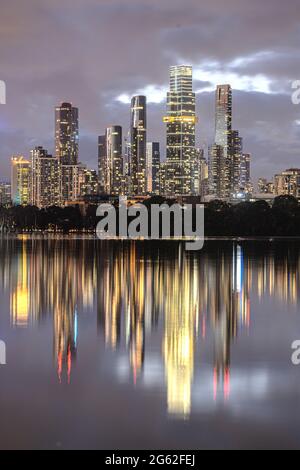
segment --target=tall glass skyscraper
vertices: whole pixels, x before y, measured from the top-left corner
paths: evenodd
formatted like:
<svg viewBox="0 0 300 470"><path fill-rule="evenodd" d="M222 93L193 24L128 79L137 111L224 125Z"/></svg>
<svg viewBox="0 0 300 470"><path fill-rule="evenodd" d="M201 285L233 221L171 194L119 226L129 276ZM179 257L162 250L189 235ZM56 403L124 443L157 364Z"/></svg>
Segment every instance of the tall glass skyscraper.
<svg viewBox="0 0 300 470"><path fill-rule="evenodd" d="M56 158L58 158L61 165L76 165L78 161L79 137L78 108L73 107L71 103L62 103L61 106L56 108L55 117Z"/></svg>
<svg viewBox="0 0 300 470"><path fill-rule="evenodd" d="M232 189L232 105L232 92L231 85L217 85L215 103L215 145L211 147L210 158L210 175L209 179L210 183L210 192L212 196L223 199L229 199Z"/></svg>
<svg viewBox="0 0 300 470"><path fill-rule="evenodd" d="M47 150L40 146L31 151L31 200L32 204L40 208L47 207L60 204L59 179L59 168L58 159L49 155Z"/></svg>
<svg viewBox="0 0 300 470"><path fill-rule="evenodd" d="M160 169L160 142L148 142L147 145L147 193L152 194L158 195L160 191L159 173Z"/></svg>
<svg viewBox="0 0 300 470"><path fill-rule="evenodd" d="M166 184L165 191L168 196L172 196L191 195L195 194L194 181L194 175L196 162L195 151L195 125L197 121L195 110L195 93L193 93L192 70L192 66L172 66L170 69L170 90L167 95L167 116L163 119L167 126L167 151L166 174Z"/></svg>
<svg viewBox="0 0 300 470"><path fill-rule="evenodd" d="M99 186L100 192L112 195L121 195L124 191L123 157L122 150L122 126L111 126L106 129L106 134L98 137L98 156L99 178Z"/></svg>
<svg viewBox="0 0 300 470"><path fill-rule="evenodd" d="M136 96L132 98L131 105L131 127L130 132L131 136L130 155L131 190L134 195L146 195L147 191L146 170L146 154L147 132L147 121L146 98L145 96Z"/></svg>

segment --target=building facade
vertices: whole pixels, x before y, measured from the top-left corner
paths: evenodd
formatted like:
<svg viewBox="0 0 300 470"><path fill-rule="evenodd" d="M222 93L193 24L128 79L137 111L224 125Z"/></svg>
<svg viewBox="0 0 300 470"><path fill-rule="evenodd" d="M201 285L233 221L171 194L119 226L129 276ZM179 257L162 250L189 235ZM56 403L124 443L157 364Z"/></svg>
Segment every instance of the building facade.
<svg viewBox="0 0 300 470"><path fill-rule="evenodd" d="M188 66L172 66L170 69L170 90L167 94L167 114L164 119L166 126L167 141L166 178L166 195L172 197L176 196L191 195L195 193L194 186L195 162L195 125L197 121L195 109L195 94L193 91L193 76L192 67Z"/></svg>
<svg viewBox="0 0 300 470"><path fill-rule="evenodd" d="M146 160L147 127L147 119L146 96L133 96L131 103L131 122L130 133L131 137L130 152L130 169L131 191L132 195L141 196L146 195L147 191Z"/></svg>
<svg viewBox="0 0 300 470"><path fill-rule="evenodd" d="M15 205L27 205L31 204L31 161L27 160L22 156L14 156L11 160L11 181L12 203Z"/></svg>
<svg viewBox="0 0 300 470"><path fill-rule="evenodd" d="M7 206L11 204L11 184L8 182L0 182L0 205L3 206Z"/></svg>
<svg viewBox="0 0 300 470"><path fill-rule="evenodd" d="M300 169L289 169L282 172L281 174L275 175L274 182L274 191L276 196L288 195L293 196L296 198L300 198Z"/></svg>
<svg viewBox="0 0 300 470"><path fill-rule="evenodd" d="M48 154L47 150L40 146L31 151L31 200L32 204L40 208L48 207L48 206L60 204L60 172L58 159Z"/></svg>
<svg viewBox="0 0 300 470"><path fill-rule="evenodd" d="M159 170L160 172L160 146L159 142L147 142L147 159L146 163L147 173L147 193L149 194L158 195L160 191Z"/></svg>
<svg viewBox="0 0 300 470"><path fill-rule="evenodd" d="M79 113L78 108L74 107L69 103L62 103L61 106L57 107L55 111L55 155L56 157L62 165L75 165L78 163L79 143Z"/></svg>

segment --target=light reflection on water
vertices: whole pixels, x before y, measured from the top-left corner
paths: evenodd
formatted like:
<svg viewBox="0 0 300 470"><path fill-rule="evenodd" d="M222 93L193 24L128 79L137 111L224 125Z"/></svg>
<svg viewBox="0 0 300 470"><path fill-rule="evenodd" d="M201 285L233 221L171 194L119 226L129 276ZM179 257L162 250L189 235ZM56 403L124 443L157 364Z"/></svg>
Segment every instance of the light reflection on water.
<svg viewBox="0 0 300 470"><path fill-rule="evenodd" d="M86 349L93 353L94 344L104 341L107 355L102 359L114 380L112 389L121 387L124 382L134 387L130 397L125 398L124 405L130 400L156 388L161 391L159 398L168 416L185 422L201 413L215 413L219 406L237 413L237 401L246 415L252 399L255 406L267 394L277 365L268 363L248 366L248 361L253 360L256 341L261 346L260 331L256 330L255 323L261 314L259 305L270 300L281 305L280 319L291 308L297 310L299 299L299 277L300 245L290 243L289 248L283 244L215 242L208 243L203 251L197 253L185 252L181 243L103 242L92 240L33 240L25 238L20 240L0 240L0 288L3 295L9 297L10 329L38 331L44 320L50 320L53 337L53 352L57 383L69 386L72 394L72 377L83 376L88 380L88 373L75 359ZM271 314L274 307L268 306L264 335L276 338L286 320L277 329ZM87 311L95 321L94 335L89 341L80 342L81 329L87 321ZM232 362L232 347L241 348L236 367ZM96 377L99 382L106 381L106 372ZM249 397L250 403L242 404L242 395ZM287 353L286 368L290 366ZM297 325L297 316L291 320ZM11 370L12 376L18 371ZM253 313L252 300L255 306Z"/></svg>

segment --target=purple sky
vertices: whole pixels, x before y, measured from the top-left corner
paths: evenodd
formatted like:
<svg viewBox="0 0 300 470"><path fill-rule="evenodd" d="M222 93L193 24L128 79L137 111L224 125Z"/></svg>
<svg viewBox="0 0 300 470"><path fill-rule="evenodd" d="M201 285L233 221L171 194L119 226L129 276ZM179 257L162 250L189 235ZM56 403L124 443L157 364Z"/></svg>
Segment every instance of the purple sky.
<svg viewBox="0 0 300 470"><path fill-rule="evenodd" d="M7 105L0 105L0 180L9 178L10 155L15 154L28 155L30 149L36 145L43 145L52 153L54 146L54 106L62 101L70 101L80 109L80 160L96 168L97 150L97 137L107 125L121 124L126 132L129 124L129 97L136 93L145 93L148 97L148 140L160 140L165 154L165 129L162 120L165 110L165 94L168 83L169 66L182 63L193 65L199 122L197 129L197 143L208 145L212 143L214 127L214 89L216 84L231 83L234 89L234 125L244 138L244 151L253 154L252 177L269 176L291 166L300 167L300 107L291 103L291 83L300 78L300 0L266 0L183 0L0 0L0 79L7 83Z"/></svg>

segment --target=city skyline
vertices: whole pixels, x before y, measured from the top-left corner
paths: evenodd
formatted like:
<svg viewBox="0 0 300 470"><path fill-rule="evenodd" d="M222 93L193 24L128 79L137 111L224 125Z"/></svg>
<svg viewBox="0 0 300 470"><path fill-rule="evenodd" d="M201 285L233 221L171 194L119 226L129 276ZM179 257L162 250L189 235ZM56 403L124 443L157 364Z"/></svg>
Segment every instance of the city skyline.
<svg viewBox="0 0 300 470"><path fill-rule="evenodd" d="M189 63L194 66L197 101L196 113L200 119L196 129L198 136L197 146L202 143L209 145L213 142L213 106L215 85L230 82L236 95L235 114L246 147L253 156L254 177L268 177L286 168L298 166L298 129L299 109L290 102L291 83L298 78L298 52L297 5L290 5L289 10L277 0L273 1L273 15L269 15L269 9L261 4L250 7L246 1L230 1L225 5L215 0L207 4L189 0L189 10L180 2L130 1L125 6L119 1L98 3L94 0L70 2L65 0L59 23L55 14L56 2L45 1L43 10L35 9L32 0L25 7L14 0L2 8L2 22L7 26L15 18L14 27L4 27L1 31L2 80L7 84L7 104L0 108L1 116L0 171L2 178L7 179L10 173L8 158L24 147L25 154L40 143L52 153L52 117L45 112L62 100L73 101L81 110L81 134L80 153L84 162L96 168L96 154L94 136L109 125L120 124L126 132L128 117L128 98L136 94L147 94L148 100L149 140L164 142L164 126L159 118L165 114L165 95L168 85L167 64ZM132 32L136 26L142 41L135 42ZM147 61L137 64L136 57L141 55L142 48ZM256 7L260 10L260 23L251 13ZM228 23L226 29L218 28L221 17ZM115 24L114 33L107 29L111 21ZM101 61L93 60L100 54ZM43 142L38 138L45 135ZM282 34L278 37L279 26ZM12 41L12 28L15 35Z"/></svg>

